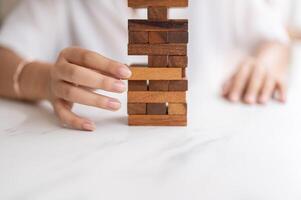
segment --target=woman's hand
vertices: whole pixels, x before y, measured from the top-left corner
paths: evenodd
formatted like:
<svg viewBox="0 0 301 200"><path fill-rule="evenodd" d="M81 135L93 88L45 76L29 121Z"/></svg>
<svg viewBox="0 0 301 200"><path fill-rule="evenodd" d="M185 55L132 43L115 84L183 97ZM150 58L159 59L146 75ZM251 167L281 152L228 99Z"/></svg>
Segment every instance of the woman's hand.
<svg viewBox="0 0 301 200"><path fill-rule="evenodd" d="M232 102L236 102L241 101L248 104L257 104L255 103L263 104L267 103L270 99L274 97L280 102L284 103L286 100L287 85L286 81L288 73L288 48L283 45L274 43L270 43L262 46L259 50L257 55L253 57L245 59L238 67L230 79L226 81L223 87L223 96L227 99Z"/></svg>
<svg viewBox="0 0 301 200"><path fill-rule="evenodd" d="M55 112L63 124L75 129L91 131L95 129L94 123L88 119L78 116L71 111L73 103L77 103L95 107L108 110L115 111L119 109L121 105L119 101L113 98L94 93L94 89L100 89L111 92L122 93L126 91L126 86L124 82L119 79L128 79L131 75L131 72L127 66L104 57L94 52L80 48L72 47L63 50L60 54L55 66L51 69L50 78L49 99L53 106Z"/></svg>

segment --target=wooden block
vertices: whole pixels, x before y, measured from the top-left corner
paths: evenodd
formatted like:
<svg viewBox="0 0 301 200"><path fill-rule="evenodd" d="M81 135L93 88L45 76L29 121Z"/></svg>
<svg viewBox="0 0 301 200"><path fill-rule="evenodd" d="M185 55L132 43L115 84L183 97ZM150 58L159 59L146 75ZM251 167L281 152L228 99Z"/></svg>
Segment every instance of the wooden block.
<svg viewBox="0 0 301 200"><path fill-rule="evenodd" d="M129 32L129 43L132 44L145 44L149 43L149 37L148 32Z"/></svg>
<svg viewBox="0 0 301 200"><path fill-rule="evenodd" d="M167 113L167 108L166 103L148 103L147 106L147 114L150 115L166 115Z"/></svg>
<svg viewBox="0 0 301 200"><path fill-rule="evenodd" d="M188 64L188 57L186 56L169 56L168 59L168 66L172 66L177 67L186 68Z"/></svg>
<svg viewBox="0 0 301 200"><path fill-rule="evenodd" d="M128 94L128 102L131 103L163 103L167 102L172 103L185 103L186 101L186 92L164 92L150 91L144 92L146 91L129 91Z"/></svg>
<svg viewBox="0 0 301 200"><path fill-rule="evenodd" d="M182 69L180 68L158 68L135 66L131 66L130 69L132 73L132 75L129 80L182 80Z"/></svg>
<svg viewBox="0 0 301 200"><path fill-rule="evenodd" d="M145 115L147 112L147 107L145 103L128 103L128 114L131 115Z"/></svg>
<svg viewBox="0 0 301 200"><path fill-rule="evenodd" d="M147 81L143 80L141 81L128 81L128 90L131 91L147 91L148 87L147 89Z"/></svg>
<svg viewBox="0 0 301 200"><path fill-rule="evenodd" d="M128 118L128 124L132 126L187 126L187 115L130 115Z"/></svg>
<svg viewBox="0 0 301 200"><path fill-rule="evenodd" d="M183 78L187 77L186 74L186 68L182 68L182 76Z"/></svg>
<svg viewBox="0 0 301 200"><path fill-rule="evenodd" d="M162 80L160 81L150 80L149 83L149 91L168 91L169 89L169 81Z"/></svg>
<svg viewBox="0 0 301 200"><path fill-rule="evenodd" d="M187 55L187 45L185 44L129 44L128 47L128 54L131 55L178 55L182 56Z"/></svg>
<svg viewBox="0 0 301 200"><path fill-rule="evenodd" d="M181 80L169 81L169 91L188 91L188 80L186 79Z"/></svg>
<svg viewBox="0 0 301 200"><path fill-rule="evenodd" d="M160 31L171 32L175 31L177 32L186 31L187 33L188 29L188 20L177 19L177 20L157 21L152 21L140 19L136 20L133 19L128 21L128 28L130 32L137 31L141 31L145 32L152 31Z"/></svg>
<svg viewBox="0 0 301 200"><path fill-rule="evenodd" d="M187 32L181 31L183 32L168 32L168 43L183 43L187 44L188 42L188 32Z"/></svg>
<svg viewBox="0 0 301 200"><path fill-rule="evenodd" d="M168 115L186 115L187 113L187 104L185 103L186 104L181 104L169 103L168 106Z"/></svg>
<svg viewBox="0 0 301 200"><path fill-rule="evenodd" d="M168 8L166 7L148 7L148 20L159 21L166 21L168 18Z"/></svg>
<svg viewBox="0 0 301 200"><path fill-rule="evenodd" d="M148 65L151 66L155 67L158 66L163 67L167 67L168 65L168 56L148 56Z"/></svg>
<svg viewBox="0 0 301 200"><path fill-rule="evenodd" d="M170 7L187 7L188 5L188 0L128 0L128 7L137 8L144 8L152 6L159 7L157 6Z"/></svg>
<svg viewBox="0 0 301 200"><path fill-rule="evenodd" d="M149 43L152 44L164 44L168 43L168 32L149 32Z"/></svg>

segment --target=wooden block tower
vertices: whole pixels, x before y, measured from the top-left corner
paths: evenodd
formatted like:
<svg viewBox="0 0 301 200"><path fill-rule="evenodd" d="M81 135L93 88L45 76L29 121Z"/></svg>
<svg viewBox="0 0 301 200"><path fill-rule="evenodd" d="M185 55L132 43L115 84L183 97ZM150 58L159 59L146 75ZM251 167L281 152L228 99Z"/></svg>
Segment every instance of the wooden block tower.
<svg viewBox="0 0 301 200"><path fill-rule="evenodd" d="M129 37L128 55L148 55L148 65L144 66L140 66L134 65L130 66L132 72L132 76L129 80L128 103L128 124L134 126L187 126L187 112L186 93L188 89L188 82L186 76L186 70L188 62L187 52L188 36L188 20L176 20L168 19L168 8L173 7L188 7L188 0L128 0L128 6L134 8L147 8L148 12L148 20L128 20Z"/></svg>

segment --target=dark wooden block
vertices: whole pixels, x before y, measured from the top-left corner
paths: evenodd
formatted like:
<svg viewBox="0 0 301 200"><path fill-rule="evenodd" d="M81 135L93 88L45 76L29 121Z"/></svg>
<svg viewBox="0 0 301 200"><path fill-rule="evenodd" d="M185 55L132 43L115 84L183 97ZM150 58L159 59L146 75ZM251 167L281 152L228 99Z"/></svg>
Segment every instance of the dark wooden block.
<svg viewBox="0 0 301 200"><path fill-rule="evenodd" d="M138 80L140 81L128 81L128 90L131 91L146 91L148 90L147 81L141 80L142 81Z"/></svg>
<svg viewBox="0 0 301 200"><path fill-rule="evenodd" d="M188 57L186 56L169 56L168 59L168 66L171 67L177 67L186 68L188 64Z"/></svg>
<svg viewBox="0 0 301 200"><path fill-rule="evenodd" d="M145 115L147 112L146 113L147 109L146 103L128 103L128 114L131 115Z"/></svg>
<svg viewBox="0 0 301 200"><path fill-rule="evenodd" d="M148 32L129 32L129 43L132 44L145 44L149 43L149 37Z"/></svg>
<svg viewBox="0 0 301 200"><path fill-rule="evenodd" d="M129 44L128 47L128 55L178 55L182 56L187 55L187 45L185 44Z"/></svg>
<svg viewBox="0 0 301 200"><path fill-rule="evenodd" d="M168 32L149 32L149 43L152 44L164 44L168 43Z"/></svg>
<svg viewBox="0 0 301 200"><path fill-rule="evenodd" d="M128 23L128 27L129 31L144 31L142 32L151 31L165 31L170 32L175 31L177 32L186 31L187 33L188 29L188 20L184 20L180 19L176 20L158 21L151 21L145 20L139 19L141 20L129 20Z"/></svg>
<svg viewBox="0 0 301 200"><path fill-rule="evenodd" d="M168 65L168 56L148 56L148 65L152 67L167 67Z"/></svg>
<svg viewBox="0 0 301 200"><path fill-rule="evenodd" d="M168 32L168 43L182 43L187 44L188 42L188 32Z"/></svg>
<svg viewBox="0 0 301 200"><path fill-rule="evenodd" d="M169 81L169 91L187 91L188 89L188 82L185 78L184 80L181 80Z"/></svg>
<svg viewBox="0 0 301 200"><path fill-rule="evenodd" d="M165 7L187 7L188 5L188 0L128 0L128 6L134 8L144 8L152 6L156 7L160 6Z"/></svg>
<svg viewBox="0 0 301 200"><path fill-rule="evenodd" d="M166 103L148 103L147 106L147 114L150 115L163 115L167 114L167 108Z"/></svg>
<svg viewBox="0 0 301 200"><path fill-rule="evenodd" d="M157 21L166 21L168 18L168 8L166 7L148 7L148 20Z"/></svg>
<svg viewBox="0 0 301 200"><path fill-rule="evenodd" d="M165 80L160 81L156 81L150 80L149 83L149 91L168 91L169 89L169 81L163 81Z"/></svg>

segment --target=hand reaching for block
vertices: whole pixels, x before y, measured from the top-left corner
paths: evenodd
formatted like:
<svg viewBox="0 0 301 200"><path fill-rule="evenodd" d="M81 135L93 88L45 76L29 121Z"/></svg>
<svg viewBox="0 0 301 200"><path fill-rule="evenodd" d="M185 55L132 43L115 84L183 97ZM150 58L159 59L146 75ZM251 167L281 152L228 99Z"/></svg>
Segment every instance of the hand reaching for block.
<svg viewBox="0 0 301 200"><path fill-rule="evenodd" d="M107 58L97 53L84 49L72 47L73 48L68 48L62 51L55 65L51 70L49 94L49 99L52 103L55 112L58 116L62 123L73 128L84 130L93 131L95 128L92 121L76 115L71 111L73 103L77 103L108 110L115 111L120 108L120 104L119 100L106 96L105 96L92 92L96 89L117 93L122 93L126 91L126 84L119 79L126 79L131 76L131 72L127 66Z"/></svg>

